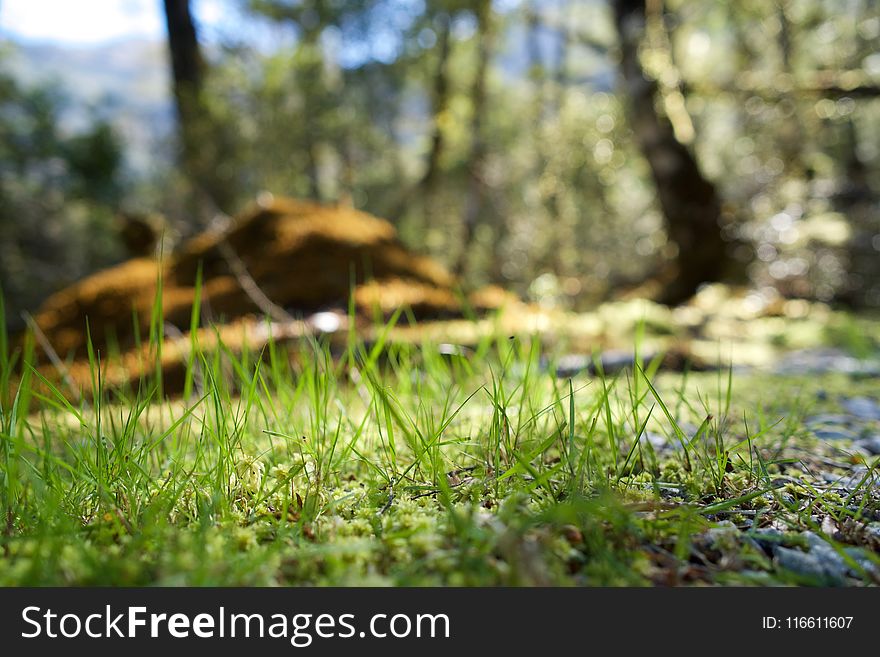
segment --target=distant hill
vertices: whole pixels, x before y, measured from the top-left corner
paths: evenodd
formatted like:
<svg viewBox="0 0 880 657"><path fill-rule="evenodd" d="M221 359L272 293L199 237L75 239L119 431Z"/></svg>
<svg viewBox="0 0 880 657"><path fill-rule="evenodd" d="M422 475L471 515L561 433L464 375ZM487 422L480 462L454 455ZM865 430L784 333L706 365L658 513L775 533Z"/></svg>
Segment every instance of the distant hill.
<svg viewBox="0 0 880 657"><path fill-rule="evenodd" d="M66 128L74 129L86 122L93 111L109 117L120 131L127 146L128 163L136 171L144 171L150 166L173 127L174 117L169 87L167 58L164 41L124 40L89 46L75 46L35 42L5 44L8 49L3 66L24 83L59 83L70 103L64 118Z"/></svg>

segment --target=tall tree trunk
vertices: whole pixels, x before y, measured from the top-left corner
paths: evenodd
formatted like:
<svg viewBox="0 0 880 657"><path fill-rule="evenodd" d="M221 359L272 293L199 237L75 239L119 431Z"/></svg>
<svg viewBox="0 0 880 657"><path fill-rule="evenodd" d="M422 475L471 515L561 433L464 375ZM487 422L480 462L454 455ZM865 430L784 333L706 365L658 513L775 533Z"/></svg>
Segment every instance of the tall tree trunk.
<svg viewBox="0 0 880 657"><path fill-rule="evenodd" d="M200 48L196 27L191 13L189 0L164 0L164 5L171 65L173 89L177 112L182 151L182 164L195 190L193 202L194 208L201 208L203 212L207 212L204 201L208 201L208 207L215 205L226 212L232 212L235 195L231 177L223 175L222 157L228 155L224 137L212 124L204 105L203 88L205 73L205 64Z"/></svg>
<svg viewBox="0 0 880 657"><path fill-rule="evenodd" d="M456 274L462 275L467 267L467 261L478 223L486 210L486 184L484 176L485 161L487 154L487 141L484 128L487 99L487 80L492 44L492 0L481 0L475 10L477 21L477 67L471 93L472 107L471 130L471 149L468 165L468 188L463 217L463 228L460 251L454 270Z"/></svg>
<svg viewBox="0 0 880 657"><path fill-rule="evenodd" d="M647 78L640 62L638 52L646 31L646 0L613 0L615 20L621 46L621 72L629 104L630 123L641 151L648 163L657 189L658 198L665 220L668 235L678 247L678 253L674 260L674 278L666 284L660 300L670 304L680 303L693 295L702 283L721 280L730 262L720 225L720 200L714 184L704 177L693 154L677 140L671 122L656 111L657 83Z"/></svg>
<svg viewBox="0 0 880 657"><path fill-rule="evenodd" d="M189 118L189 114L193 109L190 103L201 91L204 68L204 64L199 45L195 26L190 9L189 0L164 0L165 13L173 77L174 92L180 114Z"/></svg>

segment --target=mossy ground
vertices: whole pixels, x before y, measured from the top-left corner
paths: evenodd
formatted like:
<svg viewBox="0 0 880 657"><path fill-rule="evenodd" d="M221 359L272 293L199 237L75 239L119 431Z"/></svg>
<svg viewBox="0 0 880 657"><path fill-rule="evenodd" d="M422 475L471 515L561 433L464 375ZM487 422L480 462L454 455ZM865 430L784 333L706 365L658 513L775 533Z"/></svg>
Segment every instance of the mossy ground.
<svg viewBox="0 0 880 657"><path fill-rule="evenodd" d="M809 418L841 412L841 402L854 397L876 398L876 379L837 373L785 376L762 370L660 372L661 359L642 360L617 372L557 377L554 353L537 338L485 335L467 350L451 350L430 341L395 343L381 329L368 346L353 334L342 350L320 340L302 339L289 350L270 342L263 353L195 350L189 364L188 397L157 403L159 385L147 376L137 388L104 389L96 353L92 401L72 402L27 364L21 381L11 375L28 355L3 360L2 501L5 517L0 565L1 585L491 585L876 584L880 501L875 458L848 439L820 440ZM818 540L839 568L799 567L793 557L820 554L810 543ZM861 422L859 436L880 432L877 421Z"/></svg>

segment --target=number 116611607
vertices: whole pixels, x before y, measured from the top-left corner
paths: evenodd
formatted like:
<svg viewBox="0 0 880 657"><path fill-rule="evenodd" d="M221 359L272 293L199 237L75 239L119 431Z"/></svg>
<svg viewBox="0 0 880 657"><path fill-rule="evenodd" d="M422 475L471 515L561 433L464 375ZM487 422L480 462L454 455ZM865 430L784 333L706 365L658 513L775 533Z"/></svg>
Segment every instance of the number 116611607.
<svg viewBox="0 0 880 657"><path fill-rule="evenodd" d="M764 616L762 619L762 629L779 629L798 630L821 629L847 629L851 628L854 618L853 616L796 616L782 617Z"/></svg>

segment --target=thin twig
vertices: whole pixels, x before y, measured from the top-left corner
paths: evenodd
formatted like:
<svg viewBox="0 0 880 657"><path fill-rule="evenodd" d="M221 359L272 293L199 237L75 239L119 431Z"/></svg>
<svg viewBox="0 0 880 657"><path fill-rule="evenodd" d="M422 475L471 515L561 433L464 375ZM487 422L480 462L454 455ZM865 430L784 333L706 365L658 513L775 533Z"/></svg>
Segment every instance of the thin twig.
<svg viewBox="0 0 880 657"><path fill-rule="evenodd" d="M283 308L271 301L268 297L260 288L248 271L246 266L224 236L217 244L221 254L227 262L240 287L264 314L279 322L295 322L295 318Z"/></svg>
<svg viewBox="0 0 880 657"><path fill-rule="evenodd" d="M24 311L20 314L33 332L36 339L46 354L50 361L61 377L63 382L67 385L78 402L82 401L80 392L75 385L66 366L50 343L47 337L30 313Z"/></svg>

